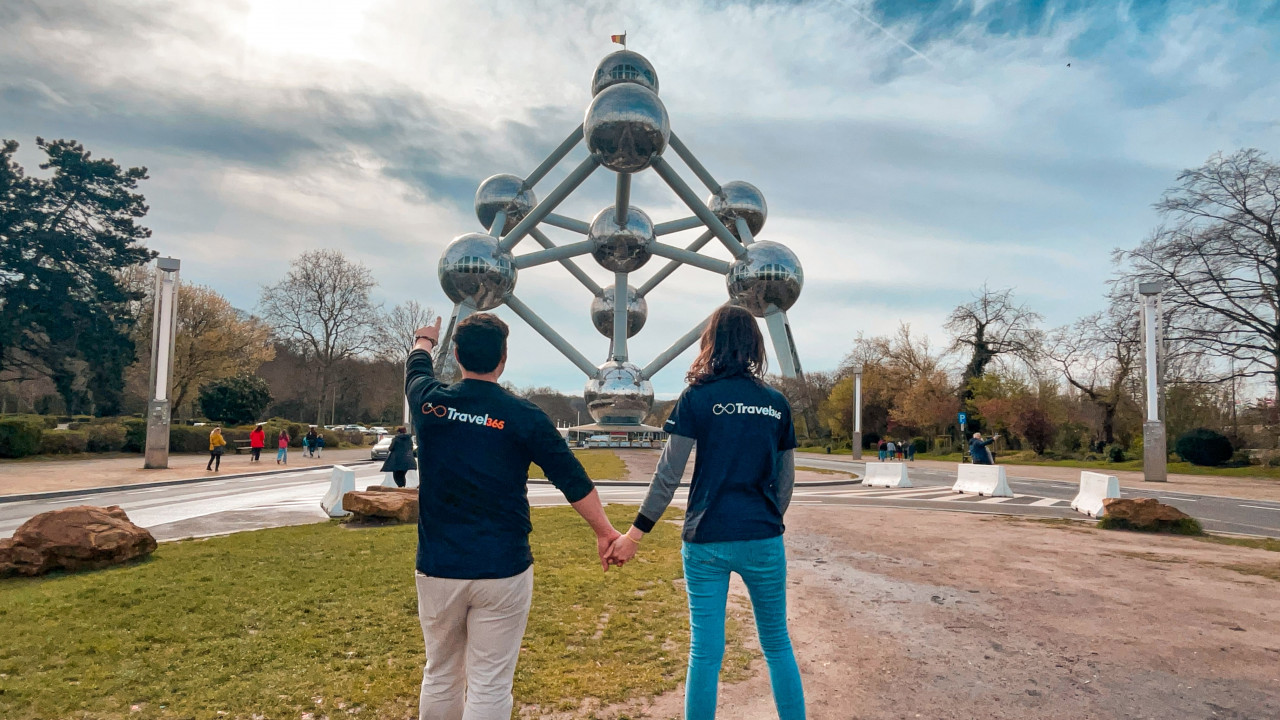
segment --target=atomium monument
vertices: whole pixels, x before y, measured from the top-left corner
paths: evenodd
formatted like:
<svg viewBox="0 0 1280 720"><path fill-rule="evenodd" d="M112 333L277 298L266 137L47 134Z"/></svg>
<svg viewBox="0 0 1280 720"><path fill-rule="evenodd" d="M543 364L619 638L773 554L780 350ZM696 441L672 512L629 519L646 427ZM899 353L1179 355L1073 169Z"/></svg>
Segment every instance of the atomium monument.
<svg viewBox="0 0 1280 720"><path fill-rule="evenodd" d="M435 355L442 377L456 376L451 347L454 327L466 315L506 305L586 375L585 399L591 416L602 426L638 426L650 411L654 396L650 378L697 341L707 322L706 318L642 368L629 360L627 341L642 330L648 315L647 295L683 264L723 275L729 301L766 320L782 375L795 378L801 371L786 312L797 300L803 285L803 271L796 255L782 244L757 239L768 216L764 197L755 186L738 180L720 185L672 131L667 111L658 94L658 77L651 63L639 54L625 49L604 57L591 81L593 98L582 123L528 176L497 174L480 183L474 207L484 232L471 232L455 238L440 258L438 273L442 289L455 304L449 326ZM519 271L557 262L595 296L590 305L591 324L611 341L608 360L597 366L574 347L515 295ZM692 212L692 216L657 223L629 202L632 175L651 168ZM616 173L616 200L588 222L555 214L556 208L600 167ZM583 140L591 154L539 201L534 187ZM711 193L704 203L663 156L669 147ZM614 284L601 288L572 258L587 255L614 275ZM705 232L683 249L660 242L663 235L699 228ZM558 245L539 228L543 224L582 235L581 241ZM657 256L668 262L636 287L629 278ZM720 241L734 258L730 263L698 252L713 239ZM543 248L515 256L513 250L528 237Z"/></svg>

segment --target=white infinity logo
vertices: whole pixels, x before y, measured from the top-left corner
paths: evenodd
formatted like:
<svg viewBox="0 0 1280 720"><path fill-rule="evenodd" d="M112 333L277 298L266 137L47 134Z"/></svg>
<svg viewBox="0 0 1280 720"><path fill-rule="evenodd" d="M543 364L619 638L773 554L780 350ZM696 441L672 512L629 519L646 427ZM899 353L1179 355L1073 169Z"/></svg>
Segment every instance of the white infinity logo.
<svg viewBox="0 0 1280 720"><path fill-rule="evenodd" d="M732 404L727 405L721 404L715 404L713 407L713 415L721 415L726 413L733 414L736 412L736 407Z"/></svg>

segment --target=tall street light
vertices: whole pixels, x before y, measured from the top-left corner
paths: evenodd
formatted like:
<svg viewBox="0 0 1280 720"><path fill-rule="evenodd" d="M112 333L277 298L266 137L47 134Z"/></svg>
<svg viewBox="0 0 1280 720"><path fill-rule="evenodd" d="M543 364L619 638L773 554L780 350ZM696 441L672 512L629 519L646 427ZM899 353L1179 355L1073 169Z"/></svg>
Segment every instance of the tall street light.
<svg viewBox="0 0 1280 720"><path fill-rule="evenodd" d="M1145 421L1143 427L1144 457L1144 480L1150 482L1167 482L1167 451L1166 428L1160 416L1160 397L1162 348L1160 326L1160 298L1163 288L1160 282L1139 283L1138 290L1142 306L1142 326L1144 342L1145 392Z"/></svg>
<svg viewBox="0 0 1280 720"><path fill-rule="evenodd" d="M863 366L855 366L853 370L853 410L852 414L853 426L851 437L852 459L862 459L862 382Z"/></svg>
<svg viewBox="0 0 1280 720"><path fill-rule="evenodd" d="M173 360L176 335L176 311L178 280L180 261L174 258L157 258L157 264L152 341L152 361L150 374L151 398L148 404L146 443L144 457L144 469L168 468L171 403L170 398Z"/></svg>

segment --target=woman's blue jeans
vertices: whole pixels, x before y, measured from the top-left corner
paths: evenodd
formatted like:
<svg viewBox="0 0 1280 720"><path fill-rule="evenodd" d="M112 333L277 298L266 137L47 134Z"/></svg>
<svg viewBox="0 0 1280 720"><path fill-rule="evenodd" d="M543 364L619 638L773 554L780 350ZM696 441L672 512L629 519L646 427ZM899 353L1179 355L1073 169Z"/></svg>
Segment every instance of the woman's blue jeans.
<svg viewBox="0 0 1280 720"><path fill-rule="evenodd" d="M782 536L760 540L710 543L684 543L682 550L683 564L690 610L691 644L686 685L685 720L711 720L715 715L719 677L725 648L725 616L730 573L735 572L741 576L749 592L761 648L767 661L776 707L781 720L804 720L805 712L802 683L787 629L786 612L786 555Z"/></svg>

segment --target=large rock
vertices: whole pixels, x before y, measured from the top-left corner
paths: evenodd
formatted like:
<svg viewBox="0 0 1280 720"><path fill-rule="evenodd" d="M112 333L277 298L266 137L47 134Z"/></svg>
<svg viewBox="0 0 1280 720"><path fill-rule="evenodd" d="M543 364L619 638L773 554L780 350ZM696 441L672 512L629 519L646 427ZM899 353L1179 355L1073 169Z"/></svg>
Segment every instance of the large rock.
<svg viewBox="0 0 1280 720"><path fill-rule="evenodd" d="M16 574L34 576L60 569L70 571L96 569L122 563L148 555L156 549L157 543L149 531L132 523L120 507L75 506L36 515L18 528L11 539L0 541L0 577Z"/></svg>
<svg viewBox="0 0 1280 720"><path fill-rule="evenodd" d="M343 509L353 514L356 520L364 520L372 518L393 519L401 523L417 522L419 507L417 490L402 490L398 488L380 488L376 490L346 492L342 504Z"/></svg>
<svg viewBox="0 0 1280 720"><path fill-rule="evenodd" d="M1160 502L1153 498L1108 498L1103 501L1106 517L1112 523L1118 523L1138 530L1163 530L1168 529L1184 521L1193 520L1190 516L1171 506Z"/></svg>

